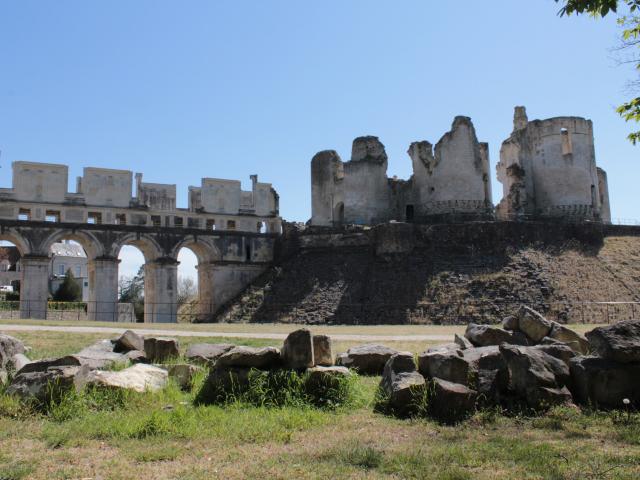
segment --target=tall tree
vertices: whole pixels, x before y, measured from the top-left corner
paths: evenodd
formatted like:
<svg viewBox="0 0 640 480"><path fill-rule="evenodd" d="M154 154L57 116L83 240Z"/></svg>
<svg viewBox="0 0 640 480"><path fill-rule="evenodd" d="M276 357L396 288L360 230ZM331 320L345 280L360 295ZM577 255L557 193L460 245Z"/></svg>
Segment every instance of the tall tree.
<svg viewBox="0 0 640 480"><path fill-rule="evenodd" d="M640 93L640 0L555 0L559 3L564 3L559 15L584 14L604 17L611 13L619 15L618 22L623 29L620 50L630 52L630 56L620 63L634 63L639 78L629 83L629 90ZM634 121L640 123L640 95L619 106L616 111L627 121ZM640 142L640 130L627 135L629 139L634 145Z"/></svg>
<svg viewBox="0 0 640 480"><path fill-rule="evenodd" d="M78 302L82 300L82 287L76 280L70 268L66 273L65 278L53 296L54 301L67 302Z"/></svg>

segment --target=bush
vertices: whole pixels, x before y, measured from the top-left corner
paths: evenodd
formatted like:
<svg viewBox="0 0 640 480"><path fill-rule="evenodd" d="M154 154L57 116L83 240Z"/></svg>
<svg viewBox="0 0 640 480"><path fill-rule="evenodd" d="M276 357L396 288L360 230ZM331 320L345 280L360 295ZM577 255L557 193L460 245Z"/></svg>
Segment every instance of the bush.
<svg viewBox="0 0 640 480"><path fill-rule="evenodd" d="M201 405L212 404L222 405L232 403L240 403L263 407L300 407L309 406L329 409L333 409L353 404L355 400L355 384L357 380L355 375L348 377L336 376L321 382L310 382L308 373L299 373L295 371L284 370L264 371L253 369L249 371L237 369L227 371L213 370L196 395L194 402Z"/></svg>
<svg viewBox="0 0 640 480"><path fill-rule="evenodd" d="M76 280L70 268L67 271L63 282L55 293L53 299L60 302L78 302L82 300L82 287Z"/></svg>

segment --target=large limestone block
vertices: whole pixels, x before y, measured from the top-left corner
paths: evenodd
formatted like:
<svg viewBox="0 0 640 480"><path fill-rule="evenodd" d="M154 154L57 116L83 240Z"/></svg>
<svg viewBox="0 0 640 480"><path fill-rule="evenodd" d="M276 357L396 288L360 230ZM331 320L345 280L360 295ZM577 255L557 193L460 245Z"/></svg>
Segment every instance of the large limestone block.
<svg viewBox="0 0 640 480"><path fill-rule="evenodd" d="M85 366L58 366L48 368L43 371L34 371L17 374L13 379L7 390L8 394L17 396L23 400L37 402L41 404L46 404L59 401L62 396L68 392L74 389L78 391L85 385L89 372L89 367Z"/></svg>
<svg viewBox="0 0 640 480"><path fill-rule="evenodd" d="M564 361L550 355L538 347L530 347L507 345L500 345L500 351L505 359L508 367L511 389L532 408L537 409L551 406L550 401L557 401L564 404L566 398L566 392L561 389L570 384L569 368ZM557 390L558 395L553 395L553 390Z"/></svg>
<svg viewBox="0 0 640 480"><path fill-rule="evenodd" d="M177 357L180 355L179 348L179 344L178 340L173 338L153 337L144 337L144 347L145 355L150 362L162 362L168 359Z"/></svg>
<svg viewBox="0 0 640 480"><path fill-rule="evenodd" d="M620 363L593 356L580 356L573 358L570 362L570 369L572 381L571 389L575 399L579 404L608 408L628 408L622 403L625 398L631 402L631 407L640 409L640 363Z"/></svg>
<svg viewBox="0 0 640 480"><path fill-rule="evenodd" d="M523 332L526 336L536 343L540 342L544 337L548 336L551 331L552 323L541 315L541 314L526 306L522 306L518 312L518 322L519 330Z"/></svg>
<svg viewBox="0 0 640 480"><path fill-rule="evenodd" d="M374 375L378 375L382 374L386 363L393 354L398 351L383 345L375 344L366 344L350 348L347 352L340 354L336 360L336 364L342 366L355 369L361 374Z"/></svg>
<svg viewBox="0 0 640 480"><path fill-rule="evenodd" d="M544 352L564 362L568 366L571 359L575 357L576 355L575 351L567 344L557 344L545 345L542 344L531 347Z"/></svg>
<svg viewBox="0 0 640 480"><path fill-rule="evenodd" d="M313 335L313 344L314 360L314 364L318 366L332 366L334 362L333 360L332 343L331 337L327 335Z"/></svg>
<svg viewBox="0 0 640 480"><path fill-rule="evenodd" d="M303 328L291 332L285 339L281 353L283 363L287 368L294 369L301 369L313 367L314 363L313 335L309 329Z"/></svg>
<svg viewBox="0 0 640 480"><path fill-rule="evenodd" d="M568 344L577 354L585 355L589 353L590 348L590 344L586 337L565 326L558 323L554 322L551 330L548 336L553 339Z"/></svg>
<svg viewBox="0 0 640 480"><path fill-rule="evenodd" d="M25 347L23 342L13 337L8 335L0 334L0 369L4 368L10 360L13 357L17 354L25 354Z"/></svg>
<svg viewBox="0 0 640 480"><path fill-rule="evenodd" d="M430 416L443 423L456 423L471 415L476 409L477 392L463 385L436 378L432 380L428 408Z"/></svg>
<svg viewBox="0 0 640 480"><path fill-rule="evenodd" d="M114 343L110 340L101 340L90 346L83 349L79 352L73 355L79 360L82 365L87 365L93 369L102 369L109 368L120 363L126 363L128 359L125 354L114 352Z"/></svg>
<svg viewBox="0 0 640 480"><path fill-rule="evenodd" d="M89 373L86 380L87 385L117 389L123 389L132 390L141 393L147 391L158 391L166 386L168 378L168 373L165 369L150 365L142 364L137 364L120 371L112 371L94 370Z"/></svg>
<svg viewBox="0 0 640 480"><path fill-rule="evenodd" d="M585 334L593 348L600 357L621 363L640 362L640 320L626 320L609 326L596 328Z"/></svg>
<svg viewBox="0 0 640 480"><path fill-rule="evenodd" d="M418 368L420 373L424 376L430 378L439 378L456 383L467 384L470 376L470 367L469 363L463 356L462 351L448 350L450 351L423 352L418 357Z"/></svg>
<svg viewBox="0 0 640 480"><path fill-rule="evenodd" d="M281 359L279 349L274 347L262 347L258 348L243 346L236 346L218 358L215 364L216 368L221 367L233 367L254 368L263 370L267 370L281 366Z"/></svg>
<svg viewBox="0 0 640 480"><path fill-rule="evenodd" d="M522 340L516 335L501 328L489 325L484 325L469 323L465 332L465 337L475 346L480 347L500 345L502 343L517 344L521 344Z"/></svg>
<svg viewBox="0 0 640 480"><path fill-rule="evenodd" d="M144 338L131 330L126 330L114 343L114 351L121 352L126 352L134 350L144 351Z"/></svg>
<svg viewBox="0 0 640 480"><path fill-rule="evenodd" d="M222 343L215 344L201 343L190 345L185 355L188 360L194 363L202 365L211 365L221 356L235 347L235 345Z"/></svg>
<svg viewBox="0 0 640 480"><path fill-rule="evenodd" d="M408 415L414 412L417 405L417 402L424 393L426 383L424 377L416 371L416 366L413 358L413 354L409 352L397 352L391 356L385 365L380 386L386 397L387 404L384 406L393 413L400 416Z"/></svg>
<svg viewBox="0 0 640 480"><path fill-rule="evenodd" d="M52 367L78 366L82 366L82 363L79 358L73 355L68 355L62 357L43 359L28 362L21 367L16 373L16 375L35 372L43 372Z"/></svg>

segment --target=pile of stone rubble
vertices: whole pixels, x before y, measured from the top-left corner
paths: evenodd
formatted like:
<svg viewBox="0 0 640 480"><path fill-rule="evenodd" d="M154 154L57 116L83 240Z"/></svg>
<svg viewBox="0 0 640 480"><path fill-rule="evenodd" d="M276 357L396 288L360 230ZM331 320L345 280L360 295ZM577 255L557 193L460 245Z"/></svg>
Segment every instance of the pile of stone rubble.
<svg viewBox="0 0 640 480"><path fill-rule="evenodd" d="M540 411L557 404L578 404L601 408L624 408L626 398L631 406L640 407L640 321L629 320L605 327L598 327L583 336L567 327L548 320L538 313L523 306L517 314L504 320L502 327L486 325L469 324L463 337L456 335L453 343L430 348L418 355L417 366L411 353L399 352L392 355L385 365L380 387L384 394L385 408L399 415L411 415L421 403L433 417L446 422L455 422L471 414L476 408L484 406L499 406L512 411Z"/></svg>
<svg viewBox="0 0 640 480"><path fill-rule="evenodd" d="M268 371L285 369L300 372L307 371L307 381L312 385L329 381L337 376L347 376L351 374L346 367L334 366L331 339L324 335L314 335L306 328L291 333L285 340L282 348L237 346L230 344L192 344L185 353L186 363L175 363L181 352L178 341L172 338L144 337L128 330L115 340L102 340L75 354L33 361L26 357L24 343L8 335L0 335L0 383L8 383L6 391L23 399L45 404L59 399L61 395L73 389L79 390L87 386L134 390L139 392L160 390L166 386L169 378L173 378L184 389L190 388L195 374L206 366L211 370L204 384L210 388L227 388L248 382L251 370Z"/></svg>
<svg viewBox="0 0 640 480"><path fill-rule="evenodd" d="M382 375L377 408L401 416L426 414L444 422L456 422L473 413L477 408L498 406L510 411L540 411L557 404L587 405L598 408L640 408L640 321L630 320L594 329L584 336L560 324L548 320L529 307L522 307L515 316L504 319L502 326L469 324L463 337L455 334L454 342L430 348L416 357L411 352L399 352L383 345L371 344L357 346L337 355L334 365L331 338L325 335L314 335L305 328L290 333L281 348L237 346L230 344L193 344L184 353L184 363L178 363L181 352L177 339L137 335L134 331L127 331L115 340L102 340L72 355L31 361L25 354L27 350L21 341L6 335L0 335L0 383L6 383L6 393L47 404L65 392L90 386L125 389L141 392L163 389L171 377L183 388L190 389L196 373L208 366L209 372L201 391L237 393L237 389L248 386L251 372L293 371L303 373L308 386L330 385L334 379L349 376L352 369L363 375Z"/></svg>

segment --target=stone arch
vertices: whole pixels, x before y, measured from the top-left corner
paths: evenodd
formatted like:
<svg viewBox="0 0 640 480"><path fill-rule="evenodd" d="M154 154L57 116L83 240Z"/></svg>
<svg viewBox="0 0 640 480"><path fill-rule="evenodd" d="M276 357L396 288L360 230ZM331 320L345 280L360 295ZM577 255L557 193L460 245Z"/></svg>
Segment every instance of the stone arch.
<svg viewBox="0 0 640 480"><path fill-rule="evenodd" d="M105 256L105 248L101 241L96 238L91 232L85 231L75 231L63 229L57 229L41 242L40 249L43 256L48 256L52 245L63 240L71 240L75 241L81 245L87 255L88 260L89 260Z"/></svg>
<svg viewBox="0 0 640 480"><path fill-rule="evenodd" d="M163 249L153 237L146 235L142 235L135 233L130 233L120 238L114 242L109 251L109 257L118 258L121 248L126 245L131 245L137 247L142 253L146 262L150 262L155 260L164 256Z"/></svg>
<svg viewBox="0 0 640 480"><path fill-rule="evenodd" d="M177 259L180 250L185 247L193 251L197 258L199 263L209 263L222 260L222 256L220 251L214 243L213 239L187 235L176 243L172 249L169 256L172 258Z"/></svg>
<svg viewBox="0 0 640 480"><path fill-rule="evenodd" d="M18 232L12 229L4 230L0 233L0 241L7 241L12 243L16 246L21 257L32 254L32 246L29 240Z"/></svg>

